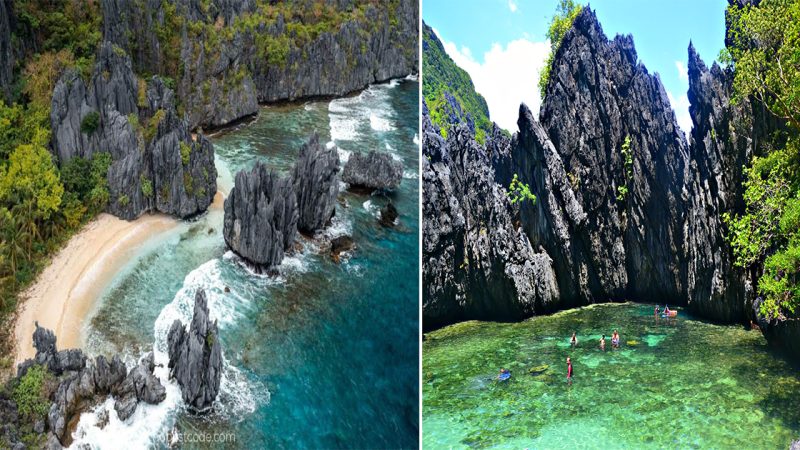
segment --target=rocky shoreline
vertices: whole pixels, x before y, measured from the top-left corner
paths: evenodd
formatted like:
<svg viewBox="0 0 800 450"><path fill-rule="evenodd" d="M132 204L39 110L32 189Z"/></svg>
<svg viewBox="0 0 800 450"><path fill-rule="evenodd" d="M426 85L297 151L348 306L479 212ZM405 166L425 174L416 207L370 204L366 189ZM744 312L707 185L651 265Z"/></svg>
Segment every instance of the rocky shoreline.
<svg viewBox="0 0 800 450"><path fill-rule="evenodd" d="M36 356L19 364L16 375L0 391L0 437L11 449L18 450L30 447L56 449L69 446L72 441L72 433L77 425L81 414L90 410L110 396L114 397L114 409L120 421L126 421L133 415L139 403L158 404L166 398L166 391L161 381L154 374L155 365L153 351L143 355L130 370L117 354L109 359L102 355L91 359L79 349L57 350L57 337L52 331L41 327L37 323L33 338ZM205 412L211 408L218 395L222 365L221 347L215 322L210 321L205 293L199 289L196 294L193 318L188 332L177 319L169 332L169 358L170 376L178 381L185 403L198 412Z"/></svg>

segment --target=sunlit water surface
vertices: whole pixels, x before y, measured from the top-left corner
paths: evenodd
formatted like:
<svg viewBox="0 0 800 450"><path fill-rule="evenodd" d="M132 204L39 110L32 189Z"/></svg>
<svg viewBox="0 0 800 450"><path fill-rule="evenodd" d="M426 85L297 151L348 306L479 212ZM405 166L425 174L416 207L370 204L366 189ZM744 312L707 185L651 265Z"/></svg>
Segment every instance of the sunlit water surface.
<svg viewBox="0 0 800 450"><path fill-rule="evenodd" d="M719 326L690 318L682 310L676 320L655 319L652 305L608 303L511 324L501 323L466 322L429 333L423 345L423 445L426 449L449 448L522 448L539 449L578 448L692 448L705 449L756 448L783 449L800 436L800 381L797 370L778 355L771 352L760 333L737 326ZM511 380L500 383L493 379L501 367L511 369ZM612 350L609 337L615 328L621 333L621 348ZM566 383L566 357L573 359L574 383ZM575 330L580 344L573 349L568 340ZM601 335L606 334L607 346L604 352L597 345Z"/></svg>

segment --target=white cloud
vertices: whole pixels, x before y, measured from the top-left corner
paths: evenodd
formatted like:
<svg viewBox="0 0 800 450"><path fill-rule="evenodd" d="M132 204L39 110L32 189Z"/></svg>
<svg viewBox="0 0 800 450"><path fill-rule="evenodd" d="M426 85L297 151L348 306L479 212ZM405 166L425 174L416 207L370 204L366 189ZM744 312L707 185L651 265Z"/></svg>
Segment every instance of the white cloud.
<svg viewBox="0 0 800 450"><path fill-rule="evenodd" d="M684 65L682 61L675 61L675 65L678 71L680 80L685 82L688 83L688 71L686 67Z"/></svg>
<svg viewBox="0 0 800 450"><path fill-rule="evenodd" d="M517 130L517 122L520 103L525 103L537 115L541 102L538 89L539 74L543 67L550 48L549 42L534 42L527 39L517 39L504 46L495 42L490 50L483 55L483 62L478 62L467 47L458 48L455 44L444 40L441 35L437 33L441 40L446 51L458 66L467 71L472 79L476 90L486 99L490 113L490 118L500 126L513 132Z"/></svg>
<svg viewBox="0 0 800 450"><path fill-rule="evenodd" d="M678 124L687 137L691 130L692 126L692 122L689 110L690 103L686 94L679 97L676 99L668 90L667 95L675 113Z"/></svg>
<svg viewBox="0 0 800 450"><path fill-rule="evenodd" d="M509 0L508 2L508 6L511 12L513 13L517 11L517 6L514 0Z"/></svg>

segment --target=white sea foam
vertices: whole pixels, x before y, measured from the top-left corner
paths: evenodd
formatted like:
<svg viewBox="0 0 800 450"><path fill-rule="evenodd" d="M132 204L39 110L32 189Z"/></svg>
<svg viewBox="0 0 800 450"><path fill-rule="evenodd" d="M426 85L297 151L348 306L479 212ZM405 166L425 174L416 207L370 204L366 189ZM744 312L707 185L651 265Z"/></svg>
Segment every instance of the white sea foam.
<svg viewBox="0 0 800 450"><path fill-rule="evenodd" d="M351 151L345 150L340 147L337 149L339 157L341 163L344 163L348 161L350 156L352 153Z"/></svg>
<svg viewBox="0 0 800 450"><path fill-rule="evenodd" d="M407 80L412 81L417 81L418 79L418 75L413 73L408 75L403 79Z"/></svg>
<svg viewBox="0 0 800 450"><path fill-rule="evenodd" d="M370 123L370 127L374 130L383 132L396 130L392 122L389 118L385 117L383 112L372 112L369 117Z"/></svg>
<svg viewBox="0 0 800 450"><path fill-rule="evenodd" d="M352 219L349 218L337 213L331 220L331 225L325 228L322 232L322 236L326 236L331 239L345 235L352 235Z"/></svg>
<svg viewBox="0 0 800 450"><path fill-rule="evenodd" d="M418 174L415 171L405 170L403 172L403 178L408 179L417 179L419 178Z"/></svg>
<svg viewBox="0 0 800 450"><path fill-rule="evenodd" d="M359 137L358 127L361 120L357 113L358 111L357 104L361 99L358 97L350 97L346 98L333 99L329 104L329 124L331 137L333 141L354 140Z"/></svg>
<svg viewBox="0 0 800 450"><path fill-rule="evenodd" d="M334 141L328 141L326 144L326 148L329 149L333 148L336 145Z"/></svg>
<svg viewBox="0 0 800 450"><path fill-rule="evenodd" d="M420 146L420 141L419 136L416 132L414 135L413 142L415 145Z"/></svg>
<svg viewBox="0 0 800 450"><path fill-rule="evenodd" d="M391 79L388 84L389 89L390 88L393 88L399 85L400 84L400 80L398 79Z"/></svg>
<svg viewBox="0 0 800 450"><path fill-rule="evenodd" d="M403 162L403 158L397 154L395 153L391 153L392 158L396 161L401 162Z"/></svg>

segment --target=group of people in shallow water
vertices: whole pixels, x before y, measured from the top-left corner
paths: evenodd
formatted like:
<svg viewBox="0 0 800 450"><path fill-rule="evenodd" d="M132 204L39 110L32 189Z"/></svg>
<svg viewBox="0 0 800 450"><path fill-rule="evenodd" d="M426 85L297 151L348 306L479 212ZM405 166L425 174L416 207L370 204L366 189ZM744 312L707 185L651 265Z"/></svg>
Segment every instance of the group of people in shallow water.
<svg viewBox="0 0 800 450"><path fill-rule="evenodd" d="M619 348L620 344L620 336L617 330L615 329L612 334L611 341L612 348ZM573 372L572 362L569 356L566 360L567 364L567 380L570 384L572 382ZM510 370L503 368L501 368L497 379L501 381L509 380L510 376ZM573 332L570 341L572 348L577 347L578 341L576 332ZM600 349L604 351L606 344L606 336L602 335L599 342ZM655 305L654 315L658 317L661 312L658 305ZM671 311L666 304L662 313L669 316Z"/></svg>
<svg viewBox="0 0 800 450"><path fill-rule="evenodd" d="M620 337L618 332L615 328L611 338L612 348L618 348L620 344ZM573 332L572 337L571 335L570 343L572 347L576 347L578 345L578 341L577 337L576 332ZM606 342L606 336L602 335L600 339L599 344L601 350L605 350Z"/></svg>
<svg viewBox="0 0 800 450"><path fill-rule="evenodd" d="M566 360L567 364L567 380L571 385L573 374L573 368L571 358L568 356ZM612 334L611 340L612 348L619 348L620 344L620 336L617 330L615 329ZM578 344L578 341L576 332L573 332L570 341L571 346L575 348ZM600 339L599 344L600 349L604 351L606 344L606 336L602 335Z"/></svg>

